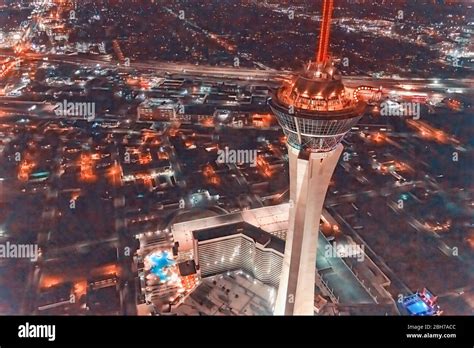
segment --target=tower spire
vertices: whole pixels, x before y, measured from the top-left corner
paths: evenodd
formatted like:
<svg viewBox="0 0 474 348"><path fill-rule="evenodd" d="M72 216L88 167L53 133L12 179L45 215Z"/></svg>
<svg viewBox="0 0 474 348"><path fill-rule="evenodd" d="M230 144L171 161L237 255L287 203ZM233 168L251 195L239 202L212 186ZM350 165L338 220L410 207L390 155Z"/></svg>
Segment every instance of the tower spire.
<svg viewBox="0 0 474 348"><path fill-rule="evenodd" d="M324 0L323 6L323 10L321 26L320 35L319 39L318 50L316 54L316 63L323 63L327 61L329 57L329 52L328 54L329 49L330 29L332 17L333 12L334 0Z"/></svg>

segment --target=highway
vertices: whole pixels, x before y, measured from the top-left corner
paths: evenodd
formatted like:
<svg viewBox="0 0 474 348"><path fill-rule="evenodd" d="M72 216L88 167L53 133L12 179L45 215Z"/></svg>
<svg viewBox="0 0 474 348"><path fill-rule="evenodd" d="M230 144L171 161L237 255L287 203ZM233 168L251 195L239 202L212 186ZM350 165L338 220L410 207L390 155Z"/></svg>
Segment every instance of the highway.
<svg viewBox="0 0 474 348"><path fill-rule="evenodd" d="M70 56L44 55L33 53L29 53L24 56L25 59L37 60L45 60L51 63L58 63L78 65L91 68L99 66L102 68L117 69L121 71L133 72L134 71L174 75L184 75L205 77L212 78L223 78L244 80L251 81L262 81L275 82L290 78L293 73L289 71L269 69L265 70L254 69L238 67L220 67L169 62L130 62L129 66L119 64L115 62L110 62L99 58L95 58L78 56ZM382 86L388 89L399 89L406 92L424 91L425 92L445 92L448 88L459 89L465 93L474 92L474 79L470 78L456 79L416 78L376 78L369 76L343 76L345 84L349 87L354 87L363 85L368 86L378 87Z"/></svg>

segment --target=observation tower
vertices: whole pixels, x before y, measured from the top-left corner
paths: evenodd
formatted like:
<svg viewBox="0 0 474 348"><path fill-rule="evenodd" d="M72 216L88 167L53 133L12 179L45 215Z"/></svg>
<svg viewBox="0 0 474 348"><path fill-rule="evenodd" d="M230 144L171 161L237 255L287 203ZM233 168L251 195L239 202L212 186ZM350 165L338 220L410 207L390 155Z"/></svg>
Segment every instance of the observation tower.
<svg viewBox="0 0 474 348"><path fill-rule="evenodd" d="M341 142L343 138L360 119L365 109L365 104L354 99L351 92L345 88L338 70L334 67L328 52L329 48L330 30L334 0L324 0L321 28L316 58L289 81L285 82L272 97L269 104L283 130L287 140L290 174L290 204L289 221L282 272L274 311L275 315L314 315L314 296L317 247L321 212L329 183L343 149Z"/></svg>

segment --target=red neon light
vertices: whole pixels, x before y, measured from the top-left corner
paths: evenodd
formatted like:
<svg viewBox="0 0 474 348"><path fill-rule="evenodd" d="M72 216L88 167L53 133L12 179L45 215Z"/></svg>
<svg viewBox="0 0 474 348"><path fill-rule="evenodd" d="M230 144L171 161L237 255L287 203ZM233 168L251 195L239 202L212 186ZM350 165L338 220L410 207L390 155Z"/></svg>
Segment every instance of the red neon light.
<svg viewBox="0 0 474 348"><path fill-rule="evenodd" d="M334 0L324 0L320 36L319 38L318 51L316 55L316 61L319 63L323 63L327 61L329 57L329 52L328 54L329 49L330 29L334 5Z"/></svg>

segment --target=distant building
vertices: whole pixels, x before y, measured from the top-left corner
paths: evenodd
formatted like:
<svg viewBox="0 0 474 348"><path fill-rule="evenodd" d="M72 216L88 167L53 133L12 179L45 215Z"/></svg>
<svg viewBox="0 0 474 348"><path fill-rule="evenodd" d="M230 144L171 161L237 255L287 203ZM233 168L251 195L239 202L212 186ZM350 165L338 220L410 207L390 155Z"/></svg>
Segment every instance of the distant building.
<svg viewBox="0 0 474 348"><path fill-rule="evenodd" d="M278 287L282 266L285 242L268 233L257 227L245 222L239 222L235 223L193 231L194 249L195 260L202 277L206 277L225 272L236 270L243 270L250 274L255 278L267 284Z"/></svg>
<svg viewBox="0 0 474 348"><path fill-rule="evenodd" d="M13 47L21 40L22 36L22 32L20 31L0 31L3 35L0 35L0 48L9 48Z"/></svg>
<svg viewBox="0 0 474 348"><path fill-rule="evenodd" d="M86 280L88 283L86 301L87 308L92 312L90 313L99 314L112 315L119 314L121 309L119 292L118 287L118 277L114 274L107 275L103 275Z"/></svg>
<svg viewBox="0 0 474 348"><path fill-rule="evenodd" d="M175 180L170 177L174 177L174 172L172 168L171 164L169 160L158 160L148 165L141 165L138 163L122 164L123 172L122 180L125 182L132 182L138 180L142 180L146 181L151 180L159 180L158 178L161 176L169 176L170 180Z"/></svg>
<svg viewBox="0 0 474 348"><path fill-rule="evenodd" d="M137 111L138 121L168 121L176 119L177 115L179 111L179 104L171 99L151 98L141 103L138 107Z"/></svg>
<svg viewBox="0 0 474 348"><path fill-rule="evenodd" d="M184 277L187 276L196 274L196 265L194 260L188 260L178 264L179 274Z"/></svg>
<svg viewBox="0 0 474 348"><path fill-rule="evenodd" d="M232 118L232 111L223 109L216 109L214 112L213 116L216 123L223 123L223 124L231 122Z"/></svg>
<svg viewBox="0 0 474 348"><path fill-rule="evenodd" d="M61 284L46 289L40 293L38 301L38 311L45 311L50 310L57 307L67 305L71 303L71 297L73 286L72 282L69 282Z"/></svg>

